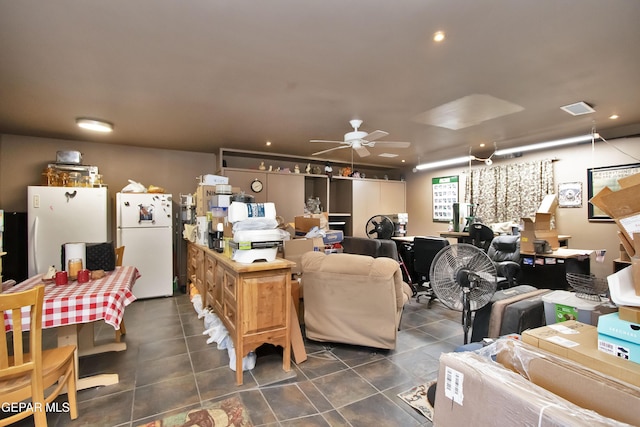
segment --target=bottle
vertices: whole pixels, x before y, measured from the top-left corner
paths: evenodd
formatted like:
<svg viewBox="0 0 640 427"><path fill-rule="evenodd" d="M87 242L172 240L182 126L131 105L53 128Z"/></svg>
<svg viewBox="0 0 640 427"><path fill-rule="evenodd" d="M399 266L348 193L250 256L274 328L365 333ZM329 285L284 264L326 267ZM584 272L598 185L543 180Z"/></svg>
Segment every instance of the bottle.
<svg viewBox="0 0 640 427"><path fill-rule="evenodd" d="M218 223L216 226L216 231L214 237L214 248L216 252L220 253L224 252L225 245L224 236L224 227L223 223Z"/></svg>

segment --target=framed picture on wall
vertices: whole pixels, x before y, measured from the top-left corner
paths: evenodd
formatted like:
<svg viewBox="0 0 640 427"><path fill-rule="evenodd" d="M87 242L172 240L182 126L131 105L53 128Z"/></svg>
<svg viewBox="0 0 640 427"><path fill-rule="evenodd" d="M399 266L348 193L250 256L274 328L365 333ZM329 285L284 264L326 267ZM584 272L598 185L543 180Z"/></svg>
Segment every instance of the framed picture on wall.
<svg viewBox="0 0 640 427"><path fill-rule="evenodd" d="M582 207L582 182L567 182L558 184L558 206L567 208Z"/></svg>
<svg viewBox="0 0 640 427"><path fill-rule="evenodd" d="M640 173L640 162L634 164L630 164L606 167L591 168L587 170L588 196L588 200L600 192L603 188L608 187L613 191L621 189L618 183L618 179L638 173ZM588 203L588 221L613 221L613 219L607 215L600 209L596 207L591 203Z"/></svg>
<svg viewBox="0 0 640 427"><path fill-rule="evenodd" d="M459 176L450 176L446 177L432 178L433 210L433 222L448 222L453 220L453 203L458 202L459 182Z"/></svg>

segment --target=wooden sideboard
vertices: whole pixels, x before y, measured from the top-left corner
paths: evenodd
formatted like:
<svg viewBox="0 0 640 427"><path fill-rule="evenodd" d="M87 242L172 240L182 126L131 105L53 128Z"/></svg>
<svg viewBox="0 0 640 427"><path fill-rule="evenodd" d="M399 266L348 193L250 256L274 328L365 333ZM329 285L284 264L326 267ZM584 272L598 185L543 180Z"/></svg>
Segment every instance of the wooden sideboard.
<svg viewBox="0 0 640 427"><path fill-rule="evenodd" d="M271 262L258 262L250 264L238 263L206 247L188 242L188 278L196 287L202 297L204 307L211 307L225 325L234 344L236 356L236 381L239 386L243 383L242 358L261 345L267 343L283 347L283 369L290 372L291 356L291 269L296 263L279 258Z"/></svg>

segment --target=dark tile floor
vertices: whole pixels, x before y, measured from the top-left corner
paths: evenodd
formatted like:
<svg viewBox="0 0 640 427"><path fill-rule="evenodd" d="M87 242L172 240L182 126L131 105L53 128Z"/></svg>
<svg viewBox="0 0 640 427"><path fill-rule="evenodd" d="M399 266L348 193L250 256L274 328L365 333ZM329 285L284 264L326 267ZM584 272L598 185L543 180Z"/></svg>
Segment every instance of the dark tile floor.
<svg viewBox="0 0 640 427"><path fill-rule="evenodd" d="M127 351L80 358L80 376L101 373L118 373L121 381L117 384L78 392L80 418L72 422L67 413L49 414L50 426L134 426L232 396L239 396L248 410L252 423L257 426L431 426L429 421L395 395L437 377L439 353L451 351L464 342L459 312L451 311L435 300L428 309L426 299L406 305L395 351L385 351L353 346L305 341L308 360L298 365L292 362L291 373L282 371L282 357L277 348L264 346L259 349L255 369L244 372L244 385L235 385L235 373L230 369L227 350L218 350L216 344L207 344L203 321L199 319L187 295L179 294L175 297L136 301L125 309ZM97 325L98 339L112 339L114 330L108 325ZM51 345L56 340L49 330L44 339ZM30 419L21 425L32 425Z"/></svg>

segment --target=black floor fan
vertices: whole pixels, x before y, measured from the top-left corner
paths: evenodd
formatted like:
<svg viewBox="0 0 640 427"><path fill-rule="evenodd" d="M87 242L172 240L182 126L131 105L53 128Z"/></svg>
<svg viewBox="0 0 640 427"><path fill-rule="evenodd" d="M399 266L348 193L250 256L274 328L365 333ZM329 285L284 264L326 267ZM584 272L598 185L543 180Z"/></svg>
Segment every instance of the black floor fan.
<svg viewBox="0 0 640 427"><path fill-rule="evenodd" d="M448 308L462 312L462 324L464 332L464 344L468 344L468 335L472 320L472 312L477 310L488 304L497 288L496 268L493 262L481 249L469 244L460 243L447 246L437 253L433 261L430 271L431 287L437 298Z"/></svg>

